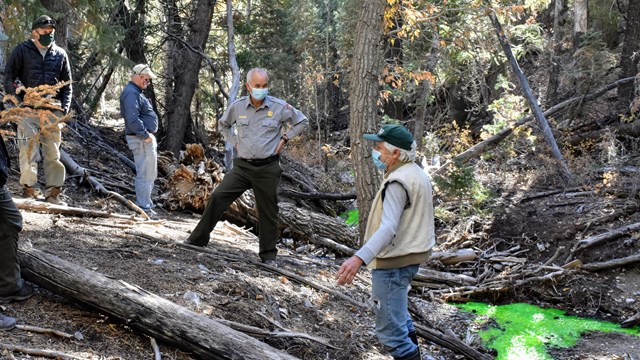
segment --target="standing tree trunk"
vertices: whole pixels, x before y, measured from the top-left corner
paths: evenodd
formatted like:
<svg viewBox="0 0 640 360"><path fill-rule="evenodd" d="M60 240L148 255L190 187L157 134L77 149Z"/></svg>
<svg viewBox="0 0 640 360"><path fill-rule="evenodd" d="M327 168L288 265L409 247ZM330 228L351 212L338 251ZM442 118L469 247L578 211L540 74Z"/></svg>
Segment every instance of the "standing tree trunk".
<svg viewBox="0 0 640 360"><path fill-rule="evenodd" d="M167 37L164 48L165 54L164 69L163 67L164 82L163 86L165 94L172 94L174 83L174 68L176 67L174 59L178 59L180 50L177 39L183 38L182 21L179 15L179 11L175 0L166 0L162 2L164 15L166 19L164 24L166 33L173 35ZM165 130L168 127L167 116L160 119L160 126L158 134L159 139L165 138ZM165 96L164 103L164 108L169 109L172 100L170 96Z"/></svg>
<svg viewBox="0 0 640 360"><path fill-rule="evenodd" d="M632 77L640 72L638 66L640 63L640 21L636 18L640 12L640 0L630 0L625 17L624 43L622 49L620 62L621 74L621 78ZM618 90L618 100L621 107L627 109L634 96L634 86L631 82L620 86Z"/></svg>
<svg viewBox="0 0 640 360"><path fill-rule="evenodd" d="M135 7L132 11L128 9L127 0L121 0L124 16L120 19L125 30L125 37L122 43L128 58L136 64L148 64L146 57L144 34L145 26L146 0L135 0ZM151 84L143 91L149 99L156 114L159 114L153 84ZM162 128L159 132L162 133Z"/></svg>
<svg viewBox="0 0 640 360"><path fill-rule="evenodd" d="M587 32L588 20L588 0L575 0L574 5L574 23L573 38L573 42L574 50L578 48L583 35ZM631 0L632 2L635 0Z"/></svg>
<svg viewBox="0 0 640 360"><path fill-rule="evenodd" d="M550 61L550 69L547 92L547 106L556 105L558 94L560 67L560 58L562 51L562 41L564 34L563 28L566 20L567 5L566 0L555 0L553 31L552 43Z"/></svg>
<svg viewBox="0 0 640 360"><path fill-rule="evenodd" d="M186 39L176 44L177 55L174 59L173 78L173 90L166 95L169 100L166 114L167 124L167 133L172 135L166 137L162 140L161 147L172 152L178 157L190 120L190 110L192 101L198 82L198 77L201 66L202 57L193 54L193 50L203 54L206 45L212 22L215 0L197 0L186 13L193 16L185 25L188 30L184 32Z"/></svg>
<svg viewBox="0 0 640 360"><path fill-rule="evenodd" d="M362 136L365 132L369 132L377 130L380 118L377 106L379 98L379 77L381 73L381 67L383 51L383 23L382 19L385 8L385 1L381 0L362 1L355 34L350 95L350 131L352 160L356 174L356 185L359 213L359 226L361 243L364 235L369 210L379 182L380 176L372 165L370 152L371 144L366 143Z"/></svg>

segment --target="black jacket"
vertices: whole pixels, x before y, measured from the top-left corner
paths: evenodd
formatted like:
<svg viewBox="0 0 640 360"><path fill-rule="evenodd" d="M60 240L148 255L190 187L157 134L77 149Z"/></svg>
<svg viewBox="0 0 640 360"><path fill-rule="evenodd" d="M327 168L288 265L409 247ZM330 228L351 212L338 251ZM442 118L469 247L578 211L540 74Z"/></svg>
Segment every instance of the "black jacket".
<svg viewBox="0 0 640 360"><path fill-rule="evenodd" d="M0 188L6 184L10 170L10 162L8 153L5 146L4 140L0 134Z"/></svg>
<svg viewBox="0 0 640 360"><path fill-rule="evenodd" d="M25 87L35 87L41 85L54 85L60 82L69 81L72 79L70 64L68 57L64 49L54 44L51 45L43 58L39 50L32 40L27 40L17 46L12 52L6 65L6 71L4 87L7 94L15 94L14 80L19 79L23 83ZM60 89L56 97L60 102L65 114L69 112L71 106L72 94L72 86L70 84Z"/></svg>

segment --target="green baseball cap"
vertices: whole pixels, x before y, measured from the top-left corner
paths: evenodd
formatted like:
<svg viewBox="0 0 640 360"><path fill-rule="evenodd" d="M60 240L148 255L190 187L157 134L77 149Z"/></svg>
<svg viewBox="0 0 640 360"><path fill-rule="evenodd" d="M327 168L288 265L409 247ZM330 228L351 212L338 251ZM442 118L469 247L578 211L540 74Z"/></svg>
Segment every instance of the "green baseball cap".
<svg viewBox="0 0 640 360"><path fill-rule="evenodd" d="M399 125L388 124L383 126L376 134L365 134L363 135L365 139L375 141L382 141L398 147L405 150L411 150L412 145L414 141L413 135L403 126Z"/></svg>

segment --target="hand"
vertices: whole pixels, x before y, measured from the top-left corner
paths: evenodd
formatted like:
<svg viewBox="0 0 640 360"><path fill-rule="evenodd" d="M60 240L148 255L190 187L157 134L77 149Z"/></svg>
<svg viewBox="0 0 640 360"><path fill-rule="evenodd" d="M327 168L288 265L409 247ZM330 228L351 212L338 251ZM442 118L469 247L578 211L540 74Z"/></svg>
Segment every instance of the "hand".
<svg viewBox="0 0 640 360"><path fill-rule="evenodd" d="M284 139L281 139L278 144L276 150L275 154L280 154L282 150L283 150L286 143Z"/></svg>
<svg viewBox="0 0 640 360"><path fill-rule="evenodd" d="M357 274L360 268L364 264L363 260L356 256L352 256L352 257L343 262L335 277L339 285L351 284L354 278Z"/></svg>
<svg viewBox="0 0 640 360"><path fill-rule="evenodd" d="M145 140L144 138L144 142L149 143L151 143L153 140L151 136L147 137Z"/></svg>

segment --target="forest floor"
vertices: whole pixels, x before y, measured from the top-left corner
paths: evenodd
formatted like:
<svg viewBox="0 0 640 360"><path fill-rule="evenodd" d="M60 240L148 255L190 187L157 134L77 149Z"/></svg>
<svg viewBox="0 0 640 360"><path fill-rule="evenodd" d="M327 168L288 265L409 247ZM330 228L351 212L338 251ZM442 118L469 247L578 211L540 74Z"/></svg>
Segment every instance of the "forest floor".
<svg viewBox="0 0 640 360"><path fill-rule="evenodd" d="M247 230L240 230L227 223L218 225L205 252L180 245L199 221L198 214L170 212L158 207L158 221L152 222L74 217L56 214L23 211L24 227L20 242L59 257L74 264L136 285L207 317L229 320L273 331L284 329L325 339L332 346L301 338L262 338L264 342L301 359L390 359L375 338L372 312L288 278L284 275L250 263L257 260L258 240ZM618 197L593 188L573 197L565 197L566 191L540 197L542 191L559 189L543 179L532 179L526 170L507 181L487 178L492 183L495 194L490 217L469 216L467 228L438 220L438 250L454 250L462 246L484 252L502 250L519 246L528 263L562 265L578 239L640 221L637 209L638 173L625 176L628 196ZM16 329L0 334L0 344L58 351L80 359L150 359L153 355L149 338L116 319L69 298L65 298L42 287L36 287L36 294L29 300L2 305L2 312L17 318L19 324L43 327L70 333L81 332L83 340L65 339ZM569 275L475 298L496 303L526 302L540 306L560 308L571 315L586 316L618 323L640 311L640 268L637 264L599 272L576 271ZM296 246L284 240L279 246L278 266L365 303L369 303L370 279L368 271L361 271L353 286L339 287L332 278L343 258L318 256L316 252L296 252ZM570 349L552 349L553 359L640 359L640 338L626 335L593 333L586 336ZM92 171L133 184L133 173L115 158L92 147L91 140L76 135L71 130L64 133L65 147L78 163ZM462 340L474 326L473 316L440 299L431 299L423 289L413 289L410 299L432 324L449 329ZM132 215L132 211L113 201L103 199L86 189L78 187L75 179L68 179L65 194L72 206ZM623 257L640 252L637 233L623 240L616 240L582 253L579 257L586 263ZM463 359L461 355L421 339L424 359ZM99 131L112 141L123 154L130 155L118 130L106 127ZM159 342L164 359L191 359L190 354ZM5 350L0 352L1 359L45 359ZM21 191L15 170L8 186L17 199ZM597 220L618 210L621 214L606 222ZM133 200L133 192L115 189ZM445 272L447 268L437 264L429 264Z"/></svg>

